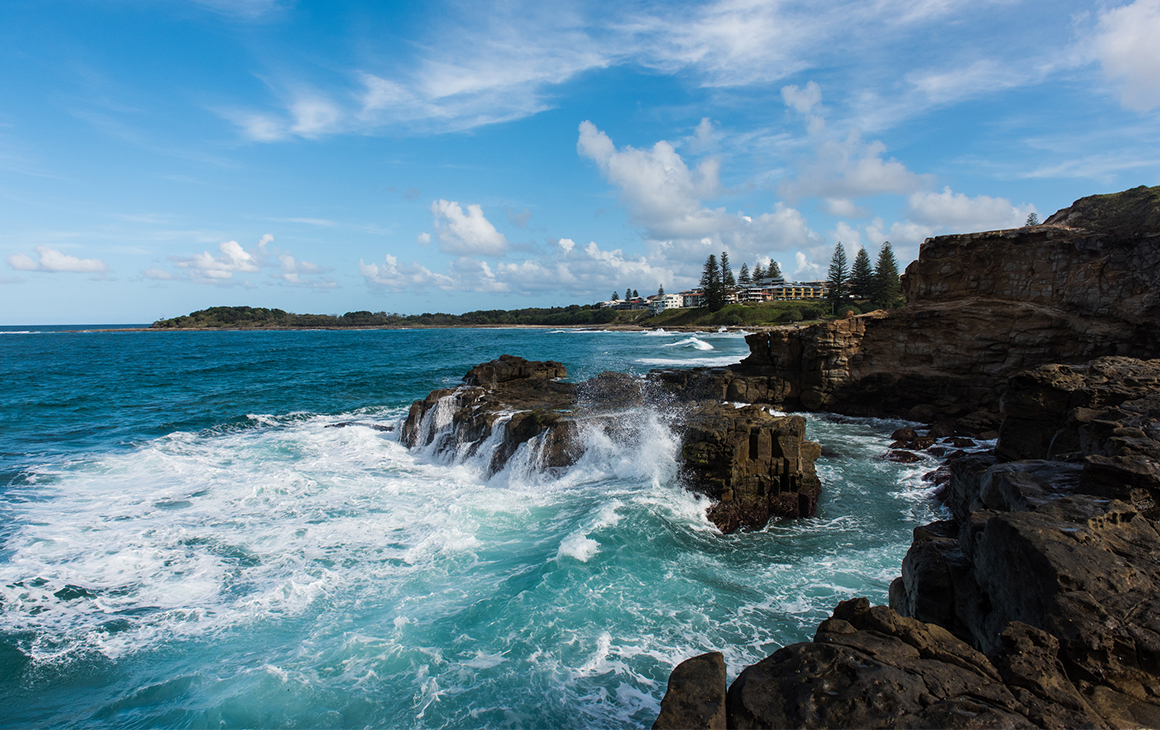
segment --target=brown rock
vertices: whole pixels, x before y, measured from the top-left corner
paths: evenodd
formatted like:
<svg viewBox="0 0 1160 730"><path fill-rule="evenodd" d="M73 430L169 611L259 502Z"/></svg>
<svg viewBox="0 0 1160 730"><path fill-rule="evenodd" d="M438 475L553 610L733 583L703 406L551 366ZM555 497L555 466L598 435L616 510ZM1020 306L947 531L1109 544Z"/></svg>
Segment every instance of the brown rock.
<svg viewBox="0 0 1160 730"><path fill-rule="evenodd" d="M662 700L660 714L653 725L654 730L726 730L726 695L727 687L726 666L721 652L710 652L686 660L677 665L670 675L665 695Z"/></svg>
<svg viewBox="0 0 1160 730"><path fill-rule="evenodd" d="M708 512L708 518L725 533L744 527L761 528L773 517L809 517L815 515L820 486L813 464L822 451L819 444L804 439L806 421L800 416L773 416L760 407L750 406L738 409L728 404L705 403L688 415L682 439L682 455L686 477L693 488L717 501Z"/></svg>

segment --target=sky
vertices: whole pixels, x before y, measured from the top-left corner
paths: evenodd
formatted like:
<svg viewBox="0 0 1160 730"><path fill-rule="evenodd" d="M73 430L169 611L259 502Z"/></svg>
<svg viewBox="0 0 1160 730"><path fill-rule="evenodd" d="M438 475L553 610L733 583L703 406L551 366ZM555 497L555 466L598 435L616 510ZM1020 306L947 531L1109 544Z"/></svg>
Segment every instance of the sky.
<svg viewBox="0 0 1160 730"><path fill-rule="evenodd" d="M1091 2L1005 0L621 2L314 2L307 0L6 0L0 8L0 324L146 323L216 305L275 307L298 313L447 312L595 303L627 290L675 292L695 286L707 255L727 252L734 269L775 260L790 281L821 280L838 241L852 258L863 245L874 259L887 239L903 268L929 236L1022 226L1032 212L1043 218L1081 197L1160 183L1160 0Z"/></svg>

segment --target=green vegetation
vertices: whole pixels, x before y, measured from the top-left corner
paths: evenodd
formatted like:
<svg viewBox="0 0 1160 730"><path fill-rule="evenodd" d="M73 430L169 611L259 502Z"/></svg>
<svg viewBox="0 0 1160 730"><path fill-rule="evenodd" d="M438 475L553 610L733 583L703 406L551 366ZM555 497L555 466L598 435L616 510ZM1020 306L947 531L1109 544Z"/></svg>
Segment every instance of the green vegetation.
<svg viewBox="0 0 1160 730"><path fill-rule="evenodd" d="M575 305L559 308L530 308L518 310L481 310L462 314L426 313L415 315L365 311L349 312L343 315L295 314L279 309L244 307L214 307L171 319L160 320L152 324L153 329L310 329L380 327L426 327L539 325L544 326L610 326L673 327L764 326L802 322L822 318L825 305L820 301L780 301L772 302L728 305L715 312L707 308L667 310L654 316L647 310L596 309L588 305ZM856 303L845 305L856 311L860 311Z"/></svg>
<svg viewBox="0 0 1160 730"><path fill-rule="evenodd" d="M607 324L617 320L618 311L605 309L595 309L588 305L571 305L567 307L531 308L516 310L480 310L457 315L441 313L425 313L417 315L365 311L349 312L343 315L294 314L278 309L243 307L214 307L178 317L154 322L151 328L160 329L307 329L330 328L443 326L512 325L541 325L554 326L596 324Z"/></svg>

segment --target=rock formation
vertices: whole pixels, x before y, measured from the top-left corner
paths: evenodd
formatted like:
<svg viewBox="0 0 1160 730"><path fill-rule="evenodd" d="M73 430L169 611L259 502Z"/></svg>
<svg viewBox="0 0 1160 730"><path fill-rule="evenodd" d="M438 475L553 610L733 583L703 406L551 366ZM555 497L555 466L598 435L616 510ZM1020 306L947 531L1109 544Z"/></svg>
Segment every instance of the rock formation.
<svg viewBox="0 0 1160 730"><path fill-rule="evenodd" d="M813 641L792 645L745 669L727 690L726 721L728 727L1160 727L1160 358L1160 326L1160 188L1138 188L1117 195L1085 198L1033 228L929 239L904 279L907 309L847 319L804 330L782 330L751 336L751 358L729 371L679 376L721 397L855 413L908 414L928 422L952 416L978 430L1001 423L994 454L959 454L935 474L951 518L918 528L886 606L871 607L865 598L844 602L819 627ZM690 707L678 693L715 697L724 688L715 675L688 673L661 707ZM678 716L674 710L659 717L656 727L695 727L701 715ZM935 448L916 434L898 433L898 448ZM936 424L929 436L953 434L954 428Z"/></svg>
<svg viewBox="0 0 1160 730"><path fill-rule="evenodd" d="M489 476L503 470L520 449L535 449L534 460L537 469L558 469L572 465L583 454L585 429L599 429L612 438L618 438L628 409L646 406L669 409L681 434L682 477L688 487L715 500L707 515L724 532L763 526L773 517L805 517L814 516L821 487L813 465L821 446L805 439L805 420L799 416L775 416L760 407L739 408L710 399L701 399L702 391L659 378L641 379L609 372L579 384L560 382L567 370L557 362L534 362L504 354L500 359L471 368L459 387L437 390L413 404L400 436L408 448L425 448L460 459L475 457L487 447L485 471Z"/></svg>
<svg viewBox="0 0 1160 730"><path fill-rule="evenodd" d="M1160 419L1160 362L1108 357L1080 366L1045 366L1013 378L1003 405L1006 417L996 453L963 456L950 465L951 478L942 496L953 518L916 528L913 542L890 592L890 607L871 607L865 598L844 602L818 629L813 641L786 647L743 671L728 690L728 727L1160 727ZM720 686L696 687L688 679L674 691L711 696ZM672 712L659 718L657 727L693 727ZM678 696L668 706L684 706Z"/></svg>
<svg viewBox="0 0 1160 730"><path fill-rule="evenodd" d="M1160 358L1160 188L1138 188L1121 193L1084 198L1035 227L928 238L902 278L907 307L800 328L782 328L747 336L752 355L719 379L722 398L863 415L917 416L921 420L975 415L984 427L992 423L1006 379L1014 373L1048 363L1076 364L1107 355Z"/></svg>

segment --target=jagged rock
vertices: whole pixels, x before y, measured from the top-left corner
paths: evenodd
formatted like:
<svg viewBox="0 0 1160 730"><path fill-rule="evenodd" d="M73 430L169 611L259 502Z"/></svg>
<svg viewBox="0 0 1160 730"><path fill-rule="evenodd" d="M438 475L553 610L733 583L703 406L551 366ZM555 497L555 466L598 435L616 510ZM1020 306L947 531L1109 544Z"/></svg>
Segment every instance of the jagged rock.
<svg viewBox="0 0 1160 730"><path fill-rule="evenodd" d="M1155 396L1160 395L1160 360L1143 361L1122 357L1104 357L1079 365L1052 364L1014 375L1009 381L1003 400L1005 418L996 449L999 458L1006 460L1056 458L1082 450L1086 453L1103 453L1107 448L1091 444L1081 445L1081 430L1087 429L1089 437L1099 433L1098 427L1092 432L1093 422L1102 420L1106 423L1130 419L1127 412L1110 413L1101 420L1101 412L1151 396L1155 408ZM1141 401L1134 407L1143 418L1140 423L1147 425L1149 402ZM1114 434L1107 432L1104 440L1110 440ZM1148 439L1147 434L1141 432L1138 437ZM1121 428L1132 426L1125 422Z"/></svg>
<svg viewBox="0 0 1160 730"><path fill-rule="evenodd" d="M653 730L726 730L726 699L727 683L726 666L721 652L711 652L682 661L670 675L660 714L653 725Z"/></svg>
<svg viewBox="0 0 1160 730"><path fill-rule="evenodd" d="M1014 377L1003 405L1007 416L1000 442L1002 457L1055 454L1068 460L1028 459L997 463L994 455L967 456L951 465L952 480L943 494L955 520L922 528L938 538L915 540L903 564L903 575L891 588L891 605L905 615L934 619L987 652L1012 683L1031 720L1040 726L1155 727L1160 720L1160 529L1155 515L1160 381L1152 375L1160 364L1108 357L1085 366L1048 366ZM1058 454L1053 444L1067 443Z"/></svg>
<svg viewBox="0 0 1160 730"><path fill-rule="evenodd" d="M567 374L563 365L553 362L533 362L507 355L471 369L460 387L437 390L413 404L402 430L402 442L410 448L426 447L471 458L486 442L495 445L486 469L489 475L501 471L524 444L538 438L538 466L549 469L572 466L584 451L583 429L596 427L615 438L626 410L647 403L669 409L678 416L684 477L688 487L715 500L707 515L724 532L764 526L771 517L806 517L815 515L820 486L814 467L821 446L804 439L805 421L800 417L775 416L757 407L736 409L732 405L696 400L705 393L699 387L660 375L644 380L619 373L605 373L577 385L558 381Z"/></svg>
<svg viewBox="0 0 1160 730"><path fill-rule="evenodd" d="M820 625L813 641L788 646L742 672L728 691L729 726L739 728L920 728L1034 727L1020 704L987 658L939 626L902 617L884 606L871 607L865 597L840 603L829 620Z"/></svg>
<svg viewBox="0 0 1160 730"><path fill-rule="evenodd" d="M744 527L762 527L773 517L810 517L815 515L821 487L813 465L821 452L821 445L804 439L805 421L801 416L777 417L759 407L749 406L738 409L728 404L708 403L699 407L688 416L682 437L682 456L686 475L697 485L697 489L718 502L708 510L708 518L725 533Z"/></svg>
<svg viewBox="0 0 1160 730"><path fill-rule="evenodd" d="M979 434L995 429L991 419L1008 376L1047 363L1081 363L1103 355L1160 358L1160 187L1156 187L1084 199L1051 217L1054 225L929 238L902 279L908 306L888 313L877 312L803 328L780 328L747 336L752 355L719 379L723 397L814 410L834 410L854 414L904 416L929 423L942 417L957 418L961 428Z"/></svg>

